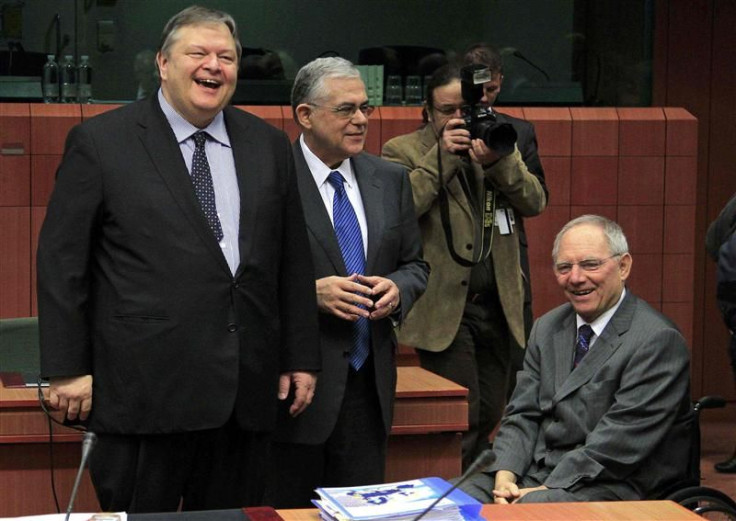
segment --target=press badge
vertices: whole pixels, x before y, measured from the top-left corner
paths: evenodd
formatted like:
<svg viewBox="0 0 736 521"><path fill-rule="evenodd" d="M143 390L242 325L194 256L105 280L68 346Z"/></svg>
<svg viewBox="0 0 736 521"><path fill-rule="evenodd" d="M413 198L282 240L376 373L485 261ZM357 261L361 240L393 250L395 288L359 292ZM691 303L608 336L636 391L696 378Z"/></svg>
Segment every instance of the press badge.
<svg viewBox="0 0 736 521"><path fill-rule="evenodd" d="M499 231L501 235L508 235L514 233L515 219L513 209L499 208L495 210L495 224L499 227Z"/></svg>

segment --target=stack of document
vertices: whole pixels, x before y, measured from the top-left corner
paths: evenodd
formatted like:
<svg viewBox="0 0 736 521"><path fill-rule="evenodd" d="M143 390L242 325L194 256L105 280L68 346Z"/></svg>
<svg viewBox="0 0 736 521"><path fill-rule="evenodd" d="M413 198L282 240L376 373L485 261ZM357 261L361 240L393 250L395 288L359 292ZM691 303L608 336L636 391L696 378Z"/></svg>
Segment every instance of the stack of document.
<svg viewBox="0 0 736 521"><path fill-rule="evenodd" d="M319 509L321 518L326 521L411 521L425 510L451 486L446 480L433 477L385 484L355 487L333 488L323 488L317 489L320 499L313 502ZM481 503L459 490L455 490L444 498L425 515L421 520L464 521L479 521L483 519L480 515Z"/></svg>

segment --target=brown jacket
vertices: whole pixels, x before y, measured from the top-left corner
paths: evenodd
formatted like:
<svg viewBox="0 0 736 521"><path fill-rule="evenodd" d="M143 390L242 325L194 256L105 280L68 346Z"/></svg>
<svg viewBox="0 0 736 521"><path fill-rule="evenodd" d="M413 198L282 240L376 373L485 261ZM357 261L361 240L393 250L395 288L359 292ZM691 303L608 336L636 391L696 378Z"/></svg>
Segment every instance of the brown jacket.
<svg viewBox="0 0 736 521"><path fill-rule="evenodd" d="M406 318L399 332L399 341L404 344L435 352L445 350L456 336L467 297L471 269L455 262L450 255L441 221L438 197L439 184L436 137L430 124L412 133L391 139L383 146L382 157L406 166L410 171L415 207L421 229L425 260L429 262L431 271L426 291ZM473 213L467 197L456 174L462 169L473 169L478 183L482 183L483 176L490 180L496 194L496 207L513 208L517 224L521 221L521 217L538 215L546 206L547 198L542 173L530 173L518 148L514 152L483 171L481 167L453 154L442 152L443 178L447 186L449 210L455 251L470 259L481 241L474 237ZM494 225L491 253L500 300L511 334L520 347L525 345L523 313L524 294L522 270L520 266L518 230L508 235L501 235ZM517 119L523 124L517 143L521 143L522 139L534 139L532 125ZM536 158L536 142L533 151Z"/></svg>

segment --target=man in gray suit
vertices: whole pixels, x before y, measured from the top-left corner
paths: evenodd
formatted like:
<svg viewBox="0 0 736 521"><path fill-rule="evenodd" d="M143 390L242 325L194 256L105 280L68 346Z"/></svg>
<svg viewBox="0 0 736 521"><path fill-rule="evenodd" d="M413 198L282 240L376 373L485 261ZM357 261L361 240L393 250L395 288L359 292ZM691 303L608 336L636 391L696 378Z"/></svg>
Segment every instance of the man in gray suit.
<svg viewBox="0 0 736 521"><path fill-rule="evenodd" d="M643 499L655 495L669 484L686 475L692 418L689 394L689 353L684 339L673 323L625 288L632 264L625 235L617 224L603 217L586 214L567 223L556 237L553 248L554 274L569 303L554 309L537 320L531 332L523 369L494 444L495 463L460 488L483 502L563 502Z"/></svg>
<svg viewBox="0 0 736 521"><path fill-rule="evenodd" d="M391 426L396 379L395 354L397 342L393 331L425 289L429 270L422 258L420 233L414 211L411 184L404 168L363 152L371 108L358 70L343 58L320 58L304 66L296 77L292 93L292 109L303 134L294 144L297 177L315 270L321 349L322 371L310 414L296 419L283 407L278 428L271 479L265 502L279 508L307 507L316 487L362 485L383 482L386 443Z"/></svg>

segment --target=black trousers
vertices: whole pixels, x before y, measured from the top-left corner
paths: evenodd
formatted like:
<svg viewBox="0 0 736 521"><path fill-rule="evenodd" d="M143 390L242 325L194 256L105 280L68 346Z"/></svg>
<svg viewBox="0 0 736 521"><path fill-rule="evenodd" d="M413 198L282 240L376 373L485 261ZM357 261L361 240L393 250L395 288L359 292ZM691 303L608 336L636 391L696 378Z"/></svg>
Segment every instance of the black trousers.
<svg viewBox="0 0 736 521"><path fill-rule="evenodd" d="M164 512L175 511L181 506L182 510L209 510L261 505L269 440L270 434L242 431L231 418L223 427L211 430L157 435L126 435L98 434L98 442L91 455L89 465L92 480L102 511L126 511L130 513Z"/></svg>
<svg viewBox="0 0 736 521"><path fill-rule="evenodd" d="M375 484L384 482L387 435L383 423L375 382L372 357L368 358L364 366L357 372L350 368L345 393L337 422L334 429L325 443L312 445L289 443L273 443L269 477L264 503L278 509L312 507L311 499L318 497L313 491L319 487L343 487Z"/></svg>
<svg viewBox="0 0 736 521"><path fill-rule="evenodd" d="M417 349L422 367L467 388L469 404L469 427L462 440L462 458L464 471L484 449L488 448L490 434L502 417L510 383L511 349L519 349L511 337L501 305L497 297L481 304L467 302L456 337L447 349L439 352L433 352Z"/></svg>

